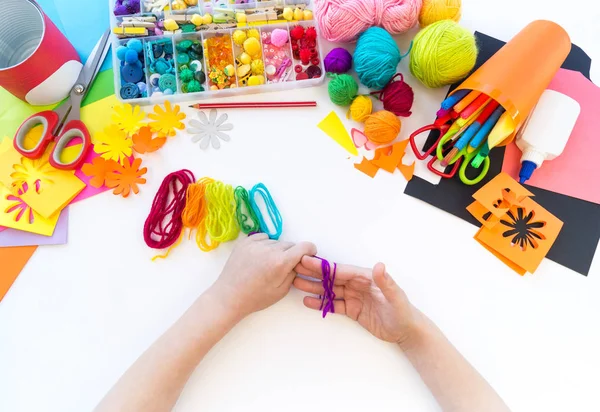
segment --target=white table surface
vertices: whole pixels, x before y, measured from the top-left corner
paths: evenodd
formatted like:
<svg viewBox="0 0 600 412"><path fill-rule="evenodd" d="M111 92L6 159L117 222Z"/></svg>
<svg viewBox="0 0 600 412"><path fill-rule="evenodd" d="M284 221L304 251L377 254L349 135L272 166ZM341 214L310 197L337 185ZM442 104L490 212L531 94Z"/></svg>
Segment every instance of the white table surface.
<svg viewBox="0 0 600 412"><path fill-rule="evenodd" d="M243 98L247 100L318 100L319 109L267 111L227 111L235 128L221 150L201 151L185 133L170 141L161 151L143 158L150 170L140 195L125 199L106 193L70 207L69 245L39 248L0 305L0 410L8 412L35 411L90 411L131 363L216 279L234 244L225 244L212 253L201 253L193 242L184 242L166 261L150 262L155 253L143 243L142 227L159 184L167 173L189 167L198 177L208 176L248 188L260 180L269 187L284 217L284 240L310 240L318 244L319 254L332 260L368 266L382 260L416 306L433 318L471 363L490 381L514 411L598 411L600 403L597 393L600 362L600 261L597 257L587 278L545 259L535 276L519 277L472 239L477 228L403 193L406 184L401 175L381 173L373 180L353 169L351 157L315 126L333 108L323 87ZM393 345L380 342L346 318L334 316L323 318L302 306L302 294L295 289L282 302L245 320L209 353L193 375L176 407L177 411L303 411L310 410L438 411L438 406L402 353ZM525 0L484 1L464 0L463 25L507 41L531 20L545 18L559 22L592 58L600 56L598 12L584 10L589 1ZM417 94L411 119L403 120L403 136L429 121L446 90L425 90L409 73L406 58L399 68ZM458 243L465 258L459 266L452 263ZM397 37L403 52L415 32ZM600 79L597 65L592 67L592 79ZM452 233L450 242L440 232ZM344 109L334 109L344 118Z"/></svg>

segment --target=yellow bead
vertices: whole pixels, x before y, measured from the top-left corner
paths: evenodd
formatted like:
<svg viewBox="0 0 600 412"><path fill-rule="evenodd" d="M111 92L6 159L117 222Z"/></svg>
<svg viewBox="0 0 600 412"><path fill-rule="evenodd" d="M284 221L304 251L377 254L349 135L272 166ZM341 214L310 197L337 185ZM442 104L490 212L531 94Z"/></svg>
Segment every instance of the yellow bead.
<svg viewBox="0 0 600 412"><path fill-rule="evenodd" d="M203 17L203 23L204 25L208 25L212 23L213 19L211 14L205 14Z"/></svg>
<svg viewBox="0 0 600 412"><path fill-rule="evenodd" d="M258 76L250 76L250 78L248 80L248 86L256 86L264 84L265 81L264 76L260 75L256 75Z"/></svg>
<svg viewBox="0 0 600 412"><path fill-rule="evenodd" d="M170 31L175 31L179 29L179 26L175 20L171 19L168 19L164 20L164 26L165 30Z"/></svg>
<svg viewBox="0 0 600 412"><path fill-rule="evenodd" d="M289 21L293 20L294 16L294 13L292 9L288 7L286 7L285 9L284 7L283 13L282 15L285 20Z"/></svg>
<svg viewBox="0 0 600 412"><path fill-rule="evenodd" d="M304 13L304 20L313 20L313 12L309 10L304 10L303 15Z"/></svg>
<svg viewBox="0 0 600 412"><path fill-rule="evenodd" d="M231 63L224 68L224 73L228 76L234 76L235 74L235 69L233 65Z"/></svg>
<svg viewBox="0 0 600 412"><path fill-rule="evenodd" d="M210 88L210 90L214 91L219 90L218 86L214 85L213 84Z"/></svg>
<svg viewBox="0 0 600 412"><path fill-rule="evenodd" d="M238 58L242 64L250 64L252 60L249 54L244 52Z"/></svg>
<svg viewBox="0 0 600 412"><path fill-rule="evenodd" d="M196 26L200 26L203 24L203 20L202 16L198 14L194 14L191 19L190 22Z"/></svg>
<svg viewBox="0 0 600 412"><path fill-rule="evenodd" d="M294 11L293 15L295 20L299 20L297 21L303 20L304 16L304 12L300 8L296 8Z"/></svg>
<svg viewBox="0 0 600 412"><path fill-rule="evenodd" d="M235 30L232 35L234 43L235 43L238 45L242 45L247 38L247 36L245 32L241 30Z"/></svg>
<svg viewBox="0 0 600 412"><path fill-rule="evenodd" d="M264 73L264 64L262 60L253 60L251 64L252 72L252 73L256 75L260 75Z"/></svg>
<svg viewBox="0 0 600 412"><path fill-rule="evenodd" d="M185 10L187 7L186 3L182 0L173 0L172 4L171 6L173 10Z"/></svg>
<svg viewBox="0 0 600 412"><path fill-rule="evenodd" d="M236 84L232 84L231 83L230 88L237 88L237 85Z"/></svg>
<svg viewBox="0 0 600 412"><path fill-rule="evenodd" d="M247 23L247 18L245 13L237 13L236 16L236 21L239 23L243 24Z"/></svg>
<svg viewBox="0 0 600 412"><path fill-rule="evenodd" d="M255 56L260 54L261 50L260 42L255 38L254 37L250 37L243 42L243 47L246 53L247 53L252 56Z"/></svg>
<svg viewBox="0 0 600 412"><path fill-rule="evenodd" d="M260 40L260 34L258 30L259 29L252 28L247 31L247 37L250 38L255 38L256 40Z"/></svg>

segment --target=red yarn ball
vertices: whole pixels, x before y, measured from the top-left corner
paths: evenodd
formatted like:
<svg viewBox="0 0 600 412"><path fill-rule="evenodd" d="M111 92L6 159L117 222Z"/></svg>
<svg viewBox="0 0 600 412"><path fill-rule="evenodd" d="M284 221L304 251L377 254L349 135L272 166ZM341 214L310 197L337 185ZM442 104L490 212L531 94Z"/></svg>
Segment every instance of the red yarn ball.
<svg viewBox="0 0 600 412"><path fill-rule="evenodd" d="M304 28L301 26L296 26L290 31L290 35L293 40L300 40L304 35Z"/></svg>
<svg viewBox="0 0 600 412"><path fill-rule="evenodd" d="M306 29L305 38L311 41L312 41L316 40L317 36L317 33L315 28L314 27L310 27Z"/></svg>
<svg viewBox="0 0 600 412"><path fill-rule="evenodd" d="M412 113L410 110L414 101L414 93L412 89L408 84L404 82L402 73L397 73L392 79L384 88L383 90L371 93L377 95L379 99L383 102L384 109L395 114L397 116L409 117ZM400 76L400 80L398 81L393 80Z"/></svg>
<svg viewBox="0 0 600 412"><path fill-rule="evenodd" d="M301 49L299 54L300 58L300 59L304 65L305 65L309 64L311 57L311 51L308 49Z"/></svg>

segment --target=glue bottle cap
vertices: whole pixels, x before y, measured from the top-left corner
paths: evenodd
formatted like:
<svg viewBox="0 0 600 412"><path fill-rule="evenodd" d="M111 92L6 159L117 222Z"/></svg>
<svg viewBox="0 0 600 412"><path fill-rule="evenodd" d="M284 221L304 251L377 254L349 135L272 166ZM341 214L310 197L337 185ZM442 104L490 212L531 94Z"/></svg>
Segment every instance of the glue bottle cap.
<svg viewBox="0 0 600 412"><path fill-rule="evenodd" d="M521 165L521 169L519 173L519 182L522 184L526 182L526 181L530 179L534 171L537 167L536 163L533 162L528 160L524 160Z"/></svg>

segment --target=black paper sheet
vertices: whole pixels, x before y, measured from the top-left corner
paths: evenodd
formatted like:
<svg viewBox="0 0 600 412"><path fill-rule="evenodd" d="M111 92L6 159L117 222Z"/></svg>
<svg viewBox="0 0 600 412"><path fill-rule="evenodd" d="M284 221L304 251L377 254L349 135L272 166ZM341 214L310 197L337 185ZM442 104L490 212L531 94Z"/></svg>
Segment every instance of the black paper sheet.
<svg viewBox="0 0 600 412"><path fill-rule="evenodd" d="M600 205L524 184L535 195L534 200L565 223L561 232L547 256L550 259L587 277L600 237ZM472 195L495 176L501 172L505 149L501 147L493 149L490 153L490 169L487 175L479 184L472 186L464 185L457 176L451 179L442 179L436 186L416 176L407 184L405 194L421 200L456 216L476 226L481 226L465 208L473 201ZM571 51L561 68L582 72L589 80L591 64L591 60L583 50L573 44ZM480 50L474 71L478 68L502 47L506 43L476 31L475 35ZM437 140L438 134L431 133L423 149L430 147ZM451 86L451 91L460 84Z"/></svg>

